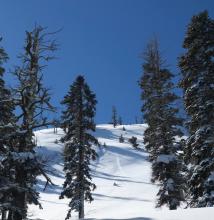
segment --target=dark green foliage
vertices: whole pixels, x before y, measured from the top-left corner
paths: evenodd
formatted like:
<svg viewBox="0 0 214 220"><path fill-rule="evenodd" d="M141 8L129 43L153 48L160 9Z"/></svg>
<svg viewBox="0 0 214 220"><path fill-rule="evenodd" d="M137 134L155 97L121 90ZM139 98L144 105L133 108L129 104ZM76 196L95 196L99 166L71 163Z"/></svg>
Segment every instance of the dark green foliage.
<svg viewBox="0 0 214 220"><path fill-rule="evenodd" d="M1 206L0 208L3 220L5 220L8 212L15 208L16 208L12 203L11 199L13 198L12 192L14 187L14 177L10 174L12 173L10 155L10 150L15 146L16 142L15 138L16 124L15 125L16 119L13 113L14 109L14 103L11 95L11 91L7 88L6 89L5 83L3 77L5 71L3 67L3 63L7 61L8 57L6 53L2 47L0 49L0 114L0 159L1 157L0 164L0 202Z"/></svg>
<svg viewBox="0 0 214 220"><path fill-rule="evenodd" d="M57 134L58 130L58 129L60 126L60 121L56 119L54 119L52 123L53 128L54 130L54 134Z"/></svg>
<svg viewBox="0 0 214 220"><path fill-rule="evenodd" d="M95 117L96 103L95 94L91 92L90 88L85 81L83 76L78 76L75 81L71 86L69 91L62 102L66 109L62 114L62 127L66 135L62 139L62 141L65 145L64 158L64 170L66 175L66 179L63 186L63 190L60 197L61 199L65 197L71 199L69 206L69 210L66 219L70 219L72 211L77 211L79 214L79 218L84 218L84 200L90 202L93 200L91 192L96 186L91 181L90 167L89 167L91 160L95 160L97 156L96 152L93 146L98 145L98 141L92 134L95 130L94 115Z"/></svg>
<svg viewBox="0 0 214 220"><path fill-rule="evenodd" d="M137 142L137 137L132 136L132 137L128 139L129 143L131 143L134 148L137 148L139 144Z"/></svg>
<svg viewBox="0 0 214 220"><path fill-rule="evenodd" d="M123 124L123 121L121 116L119 116L118 119L118 124L121 125Z"/></svg>
<svg viewBox="0 0 214 220"><path fill-rule="evenodd" d="M214 180L213 176L214 172L214 152L213 148L214 144L214 36L214 20L210 18L207 11L205 11L195 16L193 16L187 30L186 36L184 40L183 46L186 51L184 55L180 57L179 64L182 74L181 86L184 91L184 103L189 118L188 127L190 135L186 143L185 149L185 157L186 163L192 165L189 171L188 186L190 198L189 206L194 207L214 206Z"/></svg>
<svg viewBox="0 0 214 220"><path fill-rule="evenodd" d="M121 134L119 138L119 142L122 143L124 143L124 138L122 134Z"/></svg>
<svg viewBox="0 0 214 220"><path fill-rule="evenodd" d="M184 196L185 184L184 178L179 170L180 171L182 171L183 167L182 161L175 158L177 157L172 154L173 155L167 155L169 154L164 155L163 151L163 155L160 155L155 162L154 161L152 165L153 173L153 177L155 176L157 180L161 182L161 186L157 195L158 197L157 203L157 207L160 207L165 204L168 205L170 210L174 210L175 209L179 206L181 201L184 201L185 195ZM161 156L166 156L164 157L166 158L161 158ZM159 173L159 169L163 171Z"/></svg>
<svg viewBox="0 0 214 220"><path fill-rule="evenodd" d="M112 110L112 123L115 128L118 124L117 113L117 111L115 105L114 107L113 105Z"/></svg>
<svg viewBox="0 0 214 220"><path fill-rule="evenodd" d="M181 136L183 132L177 127L182 125L182 120L177 116L178 110L173 104L178 98L172 91L174 86L171 80L172 80L173 74L163 66L164 62L161 57L158 46L157 40L152 40L148 45L144 54L143 73L140 83L142 94L143 105L142 110L144 115L144 119L148 126L144 134L144 144L150 155L150 159L152 162L152 181L159 181L161 185L158 195L158 199L157 206L168 205L170 209L176 209L184 198L182 197L184 188L182 176L180 175L181 169L181 162L176 154L176 143L175 136ZM166 158L166 161L161 159Z"/></svg>

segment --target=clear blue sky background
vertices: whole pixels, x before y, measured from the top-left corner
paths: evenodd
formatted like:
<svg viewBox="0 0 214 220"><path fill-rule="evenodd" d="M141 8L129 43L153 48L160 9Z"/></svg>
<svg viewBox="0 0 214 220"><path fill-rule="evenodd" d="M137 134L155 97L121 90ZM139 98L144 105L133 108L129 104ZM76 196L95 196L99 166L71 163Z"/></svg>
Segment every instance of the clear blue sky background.
<svg viewBox="0 0 214 220"><path fill-rule="evenodd" d="M52 89L53 98L52 99L54 105L60 108L59 102L68 90L68 88L78 74L84 74L86 79L92 90L96 93L98 102L96 121L99 123L109 122L111 115L111 109L114 104L117 108L118 112L126 123L134 122L134 118L141 115L140 110L141 103L140 98L140 90L138 87L137 82L141 75L141 59L138 57L145 47L149 39L155 35L159 37L162 51L171 69L174 73L178 73L177 64L177 58L182 52L182 43L186 29L186 27L190 20L191 16L207 8L211 16L214 17L214 0L208 0L93 0L38 0L34 1L30 0L7 0L1 1L0 26L0 34L4 39L2 43L11 58L7 66L13 69L13 66L19 63L17 55L22 52L25 35L25 30L31 30L35 23L48 27L52 31L63 28L61 32L57 34L58 43L60 44L60 50L55 54L60 58L50 62L48 67L45 71L45 84ZM13 84L10 76L6 76L9 80L8 84Z"/></svg>

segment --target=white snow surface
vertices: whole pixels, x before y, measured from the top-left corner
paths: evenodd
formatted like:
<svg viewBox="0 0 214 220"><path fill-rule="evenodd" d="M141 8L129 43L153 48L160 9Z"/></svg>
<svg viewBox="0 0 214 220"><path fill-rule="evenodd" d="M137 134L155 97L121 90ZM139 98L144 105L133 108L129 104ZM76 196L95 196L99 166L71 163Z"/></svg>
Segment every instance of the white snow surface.
<svg viewBox="0 0 214 220"><path fill-rule="evenodd" d="M143 132L147 126L143 124L129 125L124 125L126 131L123 131L123 126L118 126L114 129L112 125L105 124L97 126L95 135L101 144L106 144L106 147L96 148L99 156L91 165L93 182L97 185L97 189L93 193L94 201L91 203L86 203L85 212L85 219L104 220L120 219L139 220L199 220L204 219L209 220L213 220L214 212L214 208L186 209L179 208L177 211L169 211L167 207L159 208L155 208L156 195L158 191L158 185L154 184L150 182L151 174L151 164L148 160L148 154L144 151L143 144ZM39 177L37 187L40 192L40 201L43 207L42 210L33 205L29 205L29 218L37 220L64 220L66 216L68 208L68 199L59 200L59 196L62 189L62 185L64 181L63 164L62 155L63 145L58 141L63 135L62 129L58 129L58 133L55 135L53 129L43 129L45 130L36 131L35 134L38 146L38 151L47 162L47 168L50 170L49 175L56 186L50 187L43 191L45 181L43 177ZM136 135L139 145L142 149L141 151L132 148L128 142L128 138ZM119 143L119 138L122 133L125 139L125 143ZM74 212L71 219L77 219L76 215Z"/></svg>

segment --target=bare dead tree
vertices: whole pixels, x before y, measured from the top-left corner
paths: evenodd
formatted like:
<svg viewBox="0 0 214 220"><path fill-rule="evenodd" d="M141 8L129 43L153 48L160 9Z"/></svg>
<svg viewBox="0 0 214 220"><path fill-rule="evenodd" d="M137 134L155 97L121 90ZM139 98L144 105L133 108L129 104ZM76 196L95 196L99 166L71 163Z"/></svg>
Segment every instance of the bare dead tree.
<svg viewBox="0 0 214 220"><path fill-rule="evenodd" d="M26 37L24 49L24 53L19 56L22 62L21 66L15 68L14 74L18 82L18 86L14 89L15 99L15 103L20 113L17 118L19 127L18 133L20 134L18 147L14 150L16 154L16 158L21 158L21 160L16 160L15 168L16 184L24 190L20 190L16 189L14 193L14 203L17 209L10 213L12 220L21 220L26 218L27 214L27 204L30 203L41 206L38 200L39 194L33 186L36 182L36 177L39 175L43 175L46 179L45 189L48 184L52 184L51 180L46 173L44 165L39 159L35 151L35 142L33 139L33 131L38 128L51 125L53 123L48 120L46 113L54 111L54 107L50 104L50 94L49 89L45 88L43 84L43 73L48 61L53 59L52 53L57 49L56 41L51 39L54 33L47 32L47 29L37 25L31 32L26 31Z"/></svg>

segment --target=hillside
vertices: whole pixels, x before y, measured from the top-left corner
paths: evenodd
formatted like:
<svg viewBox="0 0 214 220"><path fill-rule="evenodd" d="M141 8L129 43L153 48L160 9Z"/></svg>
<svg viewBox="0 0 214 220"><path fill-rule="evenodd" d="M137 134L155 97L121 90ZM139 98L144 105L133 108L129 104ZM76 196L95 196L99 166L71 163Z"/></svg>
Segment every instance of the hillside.
<svg viewBox="0 0 214 220"><path fill-rule="evenodd" d="M106 144L106 147L101 147L97 150L99 157L92 165L92 174L93 180L96 184L97 188L94 192L94 201L90 204L86 204L85 216L89 219L111 219L154 220L200 220L203 218L209 220L213 219L214 213L214 208L192 209L180 209L176 211L170 211L166 208L158 209L155 208L155 199L158 187L150 182L151 168L151 164L147 159L148 155L143 149L143 133L146 125L125 125L126 131L121 130L123 126L118 126L114 129L112 125L97 125L96 136L101 144ZM62 185L64 180L62 155L61 154L63 147L57 140L64 134L59 128L57 134L54 134L53 129L46 129L35 132L39 152L47 162L50 176L55 186L47 188L44 192L43 189L45 184L44 179L40 178L37 186L41 193L41 202L44 210L39 210L39 208L34 206L30 206L29 216L31 219L54 220L63 220L66 215L68 207L67 206L68 200L59 200L59 195L62 189ZM136 136L142 148L140 152L131 147L127 140L130 136ZM119 143L118 139L122 133L125 138L125 143Z"/></svg>

